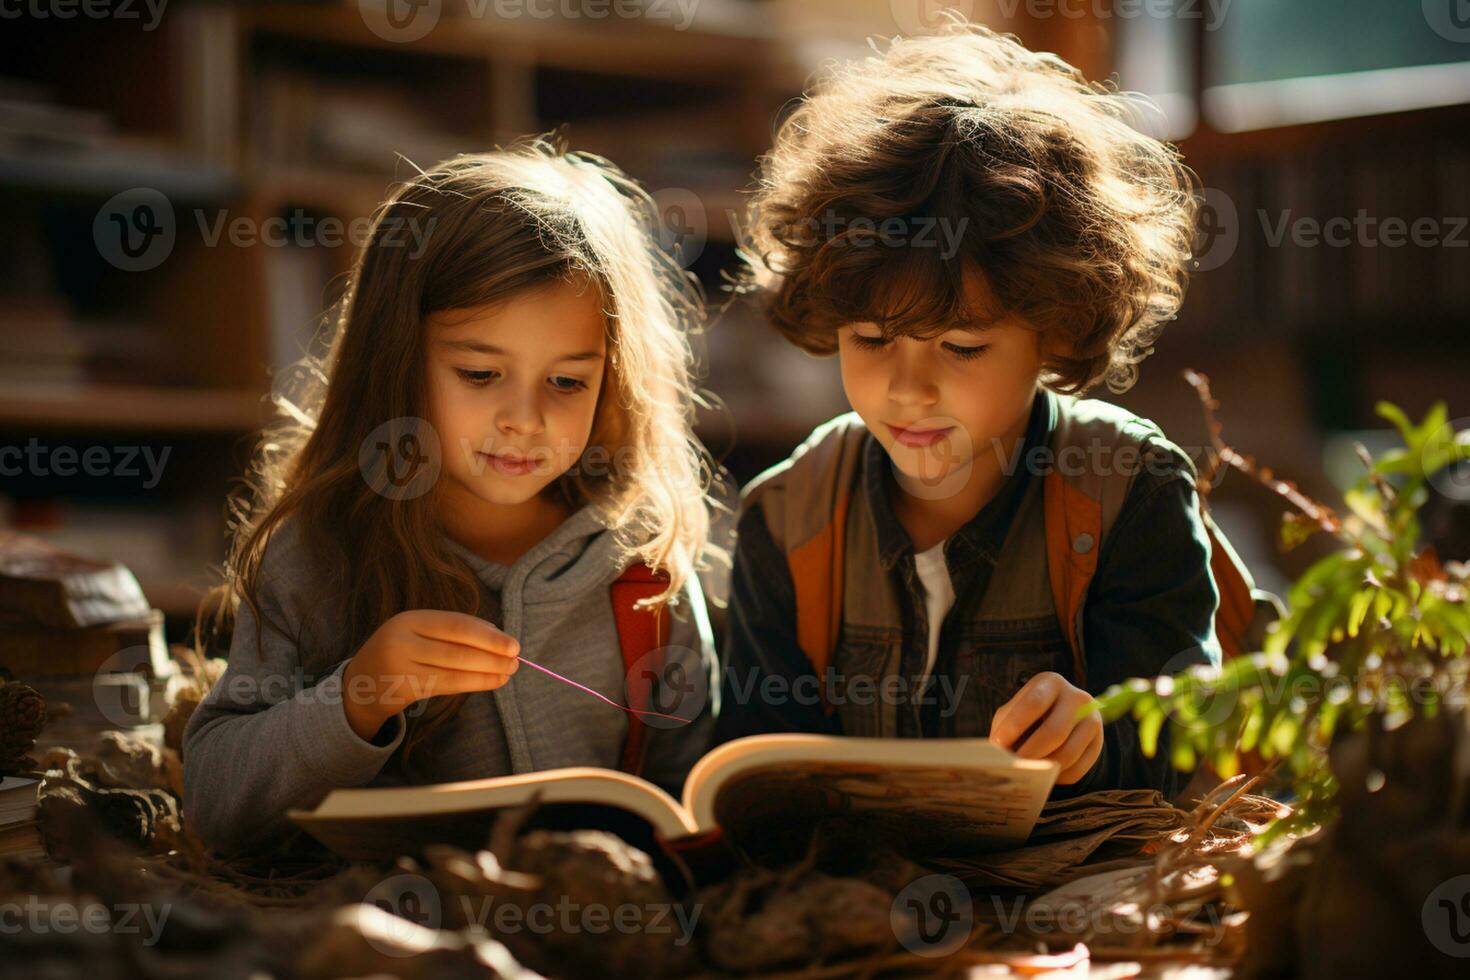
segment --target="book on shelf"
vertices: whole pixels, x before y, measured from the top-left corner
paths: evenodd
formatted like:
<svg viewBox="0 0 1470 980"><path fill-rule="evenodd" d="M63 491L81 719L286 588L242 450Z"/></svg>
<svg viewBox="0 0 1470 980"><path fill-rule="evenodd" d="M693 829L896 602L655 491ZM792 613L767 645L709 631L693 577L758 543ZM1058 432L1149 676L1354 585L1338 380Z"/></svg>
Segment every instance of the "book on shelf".
<svg viewBox="0 0 1470 980"><path fill-rule="evenodd" d="M60 629L78 629L147 617L152 610L137 579L129 569L120 563L100 560L68 552L38 537L13 531L0 531L0 627L11 625Z"/></svg>
<svg viewBox="0 0 1470 980"><path fill-rule="evenodd" d="M14 532L0 532L0 674L35 687L54 713L38 741L39 747L89 745L102 730L118 729L137 732L156 725L164 687L175 669L166 644L163 612L150 607L135 577L124 565L78 556L40 538Z"/></svg>
<svg viewBox="0 0 1470 980"><path fill-rule="evenodd" d="M392 173L397 153L423 166L475 148L477 140L441 129L423 112L420 100L401 88L360 78L349 81L278 65L262 72L252 91L260 110L254 114L253 144L258 164L264 169L285 168L325 169L359 173Z"/></svg>
<svg viewBox="0 0 1470 980"><path fill-rule="evenodd" d="M5 776L0 778L0 859L12 857L23 858L47 856L38 823L40 781L33 777Z"/></svg>
<svg viewBox="0 0 1470 980"><path fill-rule="evenodd" d="M290 819L344 858L369 860L416 852L425 844L438 842L483 847L496 813L536 801L535 817L549 810L552 825L596 827L622 833L629 827L648 832L667 851L690 852L719 843L748 854L801 854L817 821L829 816L854 819L872 839L882 839L907 856L967 853L1019 843L1028 837L1059 773L1055 762L1023 759L983 738L902 739L786 734L751 735L715 747L693 766L678 801L654 784L623 772L585 766L446 784L333 790L313 809L290 810Z"/></svg>
<svg viewBox="0 0 1470 980"><path fill-rule="evenodd" d="M0 378L29 383L71 383L81 381L85 376L85 362L90 350L89 344L74 328L69 311L65 303L53 297L0 295Z"/></svg>
<svg viewBox="0 0 1470 980"><path fill-rule="evenodd" d="M65 629L0 622L0 668L19 679L89 675L101 670L158 672L162 661L168 658L164 629L164 615L159 609L150 609L144 616L78 629Z"/></svg>
<svg viewBox="0 0 1470 980"><path fill-rule="evenodd" d="M89 149L100 145L114 132L108 116L101 111L59 104L52 87L13 78L0 79L0 153L19 153L51 148L72 149Z"/></svg>

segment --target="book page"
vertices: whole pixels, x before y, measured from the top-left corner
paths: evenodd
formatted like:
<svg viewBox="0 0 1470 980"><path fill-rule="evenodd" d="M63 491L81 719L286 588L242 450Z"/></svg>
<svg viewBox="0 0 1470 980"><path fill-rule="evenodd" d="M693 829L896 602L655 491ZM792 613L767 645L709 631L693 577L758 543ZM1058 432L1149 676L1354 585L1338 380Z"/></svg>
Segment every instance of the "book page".
<svg viewBox="0 0 1470 980"><path fill-rule="evenodd" d="M910 856L971 853L1026 840L1059 773L1055 763L1021 759L983 739L888 739L787 735L736 740L702 760L686 784L686 802L701 827L720 825L728 837L750 850L801 853L819 820L847 817Z"/></svg>
<svg viewBox="0 0 1470 980"><path fill-rule="evenodd" d="M340 854L359 860L388 855L415 842L481 840L496 811L524 804L535 798L545 806L585 804L621 810L639 817L665 838L678 838L694 833L694 823L682 806L654 784L622 772L588 767L576 767L454 783L417 786L334 790L313 811L291 810L290 819Z"/></svg>

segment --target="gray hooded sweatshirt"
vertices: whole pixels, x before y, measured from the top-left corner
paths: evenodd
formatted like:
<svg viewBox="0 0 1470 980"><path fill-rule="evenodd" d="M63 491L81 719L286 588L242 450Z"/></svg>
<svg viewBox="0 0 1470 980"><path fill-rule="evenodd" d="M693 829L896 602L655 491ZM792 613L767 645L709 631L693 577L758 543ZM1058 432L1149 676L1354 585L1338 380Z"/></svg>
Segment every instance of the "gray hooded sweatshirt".
<svg viewBox="0 0 1470 980"><path fill-rule="evenodd" d="M470 693L458 713L428 736L405 767L398 752L405 733L405 714L394 715L370 742L349 727L342 702L342 673L353 652L342 649L344 629L332 619L340 586L314 567L295 525L289 518L271 536L257 577L262 633L248 604L240 603L226 670L193 714L184 734L184 804L186 820L205 841L225 854L278 844L294 831L286 810L312 807L331 789L466 780L572 766L618 767L630 717L626 712L524 664L501 689ZM621 704L626 703L624 668L609 586L621 573L613 538L592 507L584 507L509 567L487 560L446 537L445 543L471 566L482 584L480 616L520 641L522 659L537 662ZM668 656L682 662L686 679L677 705L658 704L655 709L695 721L688 725L651 719L643 776L678 796L689 768L710 747L718 696L718 668L704 599L697 581L690 580L673 615Z"/></svg>

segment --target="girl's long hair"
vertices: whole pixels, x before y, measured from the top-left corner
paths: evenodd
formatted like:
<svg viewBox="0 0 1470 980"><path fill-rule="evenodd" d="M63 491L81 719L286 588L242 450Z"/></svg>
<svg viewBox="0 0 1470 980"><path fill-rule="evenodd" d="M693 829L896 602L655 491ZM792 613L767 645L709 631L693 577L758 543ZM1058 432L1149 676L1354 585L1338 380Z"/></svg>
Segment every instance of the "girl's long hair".
<svg viewBox="0 0 1470 980"><path fill-rule="evenodd" d="M481 589L472 570L442 543L437 507L443 480L417 497L375 491L359 465L360 450L378 427L396 420L427 418L425 318L431 313L491 304L556 281L591 280L604 300L609 358L588 447L599 448L607 465L575 467L554 484L572 504L597 506L619 542L624 560L645 562L668 573L668 588L652 601L677 607L679 589L720 550L708 542L715 467L691 431L696 394L689 335L701 322L703 299L697 282L656 245L656 209L650 197L613 165L590 154L570 153L539 137L487 154L458 156L402 182L376 211L369 240L358 255L320 355L310 353L280 380L272 396L280 416L261 433L244 486L229 496L227 519L231 541L221 583L210 590L199 608L194 645L203 654L231 627L242 598L261 621L256 580L273 530L293 514L311 555L340 597L341 647L330 652L332 664L354 654L385 620L402 611L421 608L477 613ZM431 698L413 710L404 755L463 704L464 695Z"/></svg>

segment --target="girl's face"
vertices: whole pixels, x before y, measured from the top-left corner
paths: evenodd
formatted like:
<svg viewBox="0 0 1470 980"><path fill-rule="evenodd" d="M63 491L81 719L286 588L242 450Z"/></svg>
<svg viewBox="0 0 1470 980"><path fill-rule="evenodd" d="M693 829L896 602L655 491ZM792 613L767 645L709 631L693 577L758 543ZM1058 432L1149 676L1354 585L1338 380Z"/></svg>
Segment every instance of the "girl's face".
<svg viewBox="0 0 1470 980"><path fill-rule="evenodd" d="M429 420L440 437L445 475L478 498L495 505L516 505L528 502L577 462L587 445L593 427L606 359L605 320L600 292L590 284L555 282L494 305L433 313L427 317Z"/></svg>

